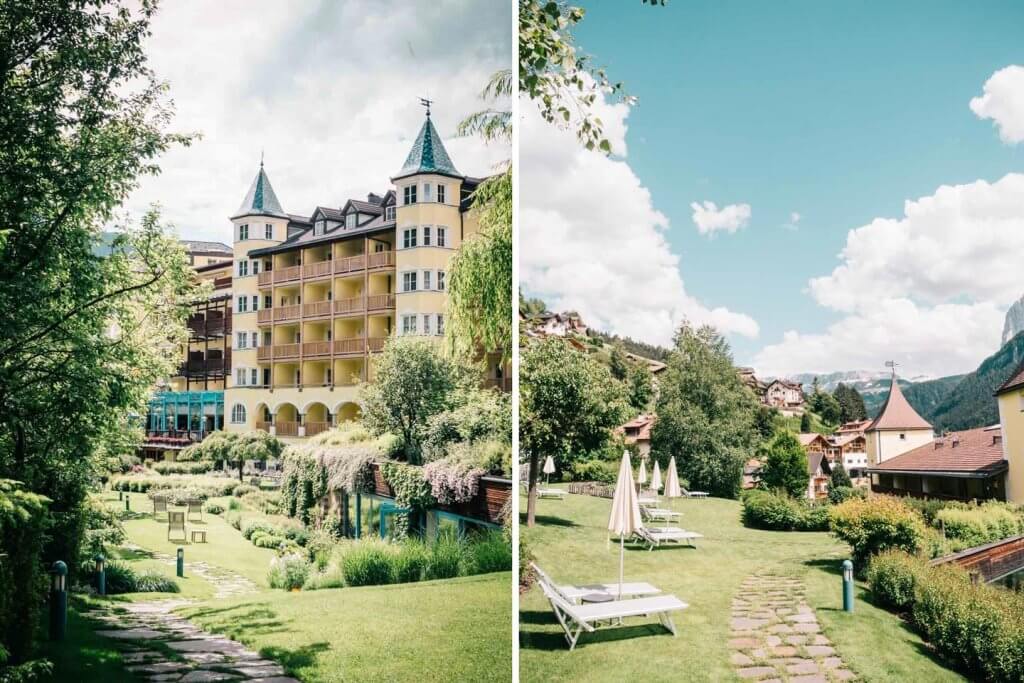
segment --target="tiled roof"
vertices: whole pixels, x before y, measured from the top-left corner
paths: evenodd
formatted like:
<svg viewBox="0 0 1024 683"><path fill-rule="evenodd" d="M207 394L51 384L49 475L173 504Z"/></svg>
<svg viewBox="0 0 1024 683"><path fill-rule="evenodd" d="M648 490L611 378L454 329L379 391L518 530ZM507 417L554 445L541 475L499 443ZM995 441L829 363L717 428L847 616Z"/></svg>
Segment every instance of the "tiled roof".
<svg viewBox="0 0 1024 683"><path fill-rule="evenodd" d="M844 423L838 428L837 433L854 432L863 432L872 421L868 419Z"/></svg>
<svg viewBox="0 0 1024 683"><path fill-rule="evenodd" d="M221 252L231 254L232 248L222 243L218 242L191 240L179 240L185 249L190 252Z"/></svg>
<svg viewBox="0 0 1024 683"><path fill-rule="evenodd" d="M342 224L323 234L314 236L312 227L307 227L289 237L287 240L277 245L255 249L248 252L249 257L283 252L301 247L330 242L361 234L370 233L384 229L395 229L395 220L385 221L382 216L378 216L356 228L345 229Z"/></svg>
<svg viewBox="0 0 1024 683"><path fill-rule="evenodd" d="M328 207L317 206L312 215L315 215L318 211L323 215L325 219L335 221L344 221L344 215L341 210Z"/></svg>
<svg viewBox="0 0 1024 683"><path fill-rule="evenodd" d="M815 441L820 439L827 443L827 441L821 434L815 433L798 433L798 438L802 446L806 447Z"/></svg>
<svg viewBox="0 0 1024 683"><path fill-rule="evenodd" d="M866 429L866 431L879 430L932 429L932 425L918 414L905 398L899 385L897 378L894 375L888 396L879 414Z"/></svg>
<svg viewBox="0 0 1024 683"><path fill-rule="evenodd" d="M375 215L380 214L383 210L381 205L365 201L352 199L347 202L360 212Z"/></svg>
<svg viewBox="0 0 1024 683"><path fill-rule="evenodd" d="M419 173L437 173L459 177L463 177L455 168L445 149L440 135L434 126L428 114L402 168L395 177L399 178Z"/></svg>
<svg viewBox="0 0 1024 683"><path fill-rule="evenodd" d="M950 433L933 441L890 459L872 468L872 471L919 472L942 472L985 475L997 473L1006 469L1007 464L1003 457L1000 427L997 425L993 427L980 428Z"/></svg>
<svg viewBox="0 0 1024 683"><path fill-rule="evenodd" d="M1006 381L997 388L995 392L997 395L1002 393L1008 391L1024 387L1024 360L1021 363Z"/></svg>
<svg viewBox="0 0 1024 683"><path fill-rule="evenodd" d="M651 436L651 431L656 419L656 415L641 415L636 418L628 422L615 430L622 435L629 429L634 429L639 430L637 435L633 438L638 441L650 440Z"/></svg>
<svg viewBox="0 0 1024 683"><path fill-rule="evenodd" d="M261 166L257 175L254 179L242 204L236 212L235 217L247 215L268 215L288 218L287 214L283 211L261 162Z"/></svg>
<svg viewBox="0 0 1024 683"><path fill-rule="evenodd" d="M864 438L863 433L852 433L850 434L836 435L832 441L832 445L836 447L842 447L858 439Z"/></svg>

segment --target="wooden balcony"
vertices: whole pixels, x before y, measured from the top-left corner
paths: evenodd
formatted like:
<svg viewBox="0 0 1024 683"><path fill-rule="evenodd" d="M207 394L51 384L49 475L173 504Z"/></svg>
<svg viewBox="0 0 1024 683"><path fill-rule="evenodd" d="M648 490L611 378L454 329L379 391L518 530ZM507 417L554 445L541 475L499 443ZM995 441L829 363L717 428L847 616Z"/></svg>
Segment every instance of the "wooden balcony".
<svg viewBox="0 0 1024 683"><path fill-rule="evenodd" d="M299 422L290 422L278 421L274 423L276 430L276 436L298 436L298 432Z"/></svg>
<svg viewBox="0 0 1024 683"><path fill-rule="evenodd" d="M331 354L332 343L329 341L315 341L311 342L302 342L302 355L305 357L319 357L330 356Z"/></svg>
<svg viewBox="0 0 1024 683"><path fill-rule="evenodd" d="M395 294L376 294L367 297L367 307L369 311L381 311L395 308Z"/></svg>
<svg viewBox="0 0 1024 683"><path fill-rule="evenodd" d="M388 251L370 253L367 261L367 269L383 269L395 267L395 251Z"/></svg>
<svg viewBox="0 0 1024 683"><path fill-rule="evenodd" d="M263 287L268 287L272 285L274 281L274 271L265 271L258 274L258 286L262 288Z"/></svg>
<svg viewBox="0 0 1024 683"><path fill-rule="evenodd" d="M302 304L302 318L312 318L327 317L331 316L332 310L332 302L328 300Z"/></svg>
<svg viewBox="0 0 1024 683"><path fill-rule="evenodd" d="M214 279L213 284L215 290L220 289L231 287L232 283L232 276L228 276L220 277Z"/></svg>
<svg viewBox="0 0 1024 683"><path fill-rule="evenodd" d="M300 351L300 343L293 343L291 344L287 344L273 345L273 358L276 360L298 358Z"/></svg>
<svg viewBox="0 0 1024 683"><path fill-rule="evenodd" d="M314 436L330 429L331 427L330 422L305 422L305 435L308 437Z"/></svg>
<svg viewBox="0 0 1024 683"><path fill-rule="evenodd" d="M326 260L302 265L302 275L303 279L313 279L332 275L332 261Z"/></svg>
<svg viewBox="0 0 1024 683"><path fill-rule="evenodd" d="M258 311L257 323L262 325L267 324L272 324L274 317L274 309L262 309Z"/></svg>
<svg viewBox="0 0 1024 683"><path fill-rule="evenodd" d="M334 274L348 274L363 271L366 267L366 256L363 254L341 258L334 261Z"/></svg>
<svg viewBox="0 0 1024 683"><path fill-rule="evenodd" d="M272 346L262 346L257 348L257 357L258 361L270 361L272 358Z"/></svg>
<svg viewBox="0 0 1024 683"><path fill-rule="evenodd" d="M374 353L382 351L386 343L387 339L386 337L367 338L367 348L369 352L374 352Z"/></svg>
<svg viewBox="0 0 1024 683"><path fill-rule="evenodd" d="M227 329L224 317L215 317L207 318L200 315L191 317L187 320L187 326L193 338L201 339L223 337Z"/></svg>
<svg viewBox="0 0 1024 683"><path fill-rule="evenodd" d="M274 311L274 322L292 320L297 320L301 315L301 306L297 304L296 305L282 306L271 309Z"/></svg>
<svg viewBox="0 0 1024 683"><path fill-rule="evenodd" d="M273 271L273 280L275 284L299 280L301 278L302 270L302 266L298 265L279 269Z"/></svg>
<svg viewBox="0 0 1024 683"><path fill-rule="evenodd" d="M355 297L340 299L334 301L334 315L343 315L362 314L366 307L365 299L360 296Z"/></svg>
<svg viewBox="0 0 1024 683"><path fill-rule="evenodd" d="M194 378L195 377L219 377L224 375L224 358L213 358L211 359L191 359L186 362L179 365L178 372L178 376Z"/></svg>
<svg viewBox="0 0 1024 683"><path fill-rule="evenodd" d="M366 347L366 341L364 337L353 337L355 338L339 339L334 341L333 344L334 353L337 355L362 355Z"/></svg>

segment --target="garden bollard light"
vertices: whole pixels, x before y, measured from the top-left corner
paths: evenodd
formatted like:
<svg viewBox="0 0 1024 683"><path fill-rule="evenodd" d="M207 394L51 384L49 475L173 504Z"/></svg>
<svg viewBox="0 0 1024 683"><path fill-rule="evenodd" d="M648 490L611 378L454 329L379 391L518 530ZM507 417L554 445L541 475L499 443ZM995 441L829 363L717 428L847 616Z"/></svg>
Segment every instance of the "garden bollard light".
<svg viewBox="0 0 1024 683"><path fill-rule="evenodd" d="M853 578L853 563L849 560L844 560L842 564L843 584L843 608L845 612L852 613L854 608Z"/></svg>
<svg viewBox="0 0 1024 683"><path fill-rule="evenodd" d="M184 577L184 550L181 546L177 550L177 555L176 572L178 577Z"/></svg>
<svg viewBox="0 0 1024 683"><path fill-rule="evenodd" d="M124 499L125 505L125 511L130 511L130 496L126 495Z"/></svg>
<svg viewBox="0 0 1024 683"><path fill-rule="evenodd" d="M124 496L123 492L122 490L118 490L119 501L122 501Z"/></svg>
<svg viewBox="0 0 1024 683"><path fill-rule="evenodd" d="M97 554L94 559L98 594L102 596L106 595L105 588L105 557L101 554Z"/></svg>
<svg viewBox="0 0 1024 683"><path fill-rule="evenodd" d="M57 561L53 564L51 572L50 617L50 640L59 641L63 640L66 632L67 618L67 565L62 561Z"/></svg>

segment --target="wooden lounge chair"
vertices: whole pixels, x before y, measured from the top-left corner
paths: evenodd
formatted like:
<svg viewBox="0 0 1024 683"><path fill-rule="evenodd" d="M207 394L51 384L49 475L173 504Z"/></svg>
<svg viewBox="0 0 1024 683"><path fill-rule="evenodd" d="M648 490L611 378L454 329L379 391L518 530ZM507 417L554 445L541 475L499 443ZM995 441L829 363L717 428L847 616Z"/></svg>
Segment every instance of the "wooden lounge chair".
<svg viewBox="0 0 1024 683"><path fill-rule="evenodd" d="M181 541L186 543L187 539L185 524L186 520L185 513L180 511L168 511L168 524L167 541L173 540L171 537L173 532L177 531L181 533Z"/></svg>
<svg viewBox="0 0 1024 683"><path fill-rule="evenodd" d="M202 501L195 499L191 499L186 502L187 506L187 513L189 521L192 521L192 514L199 514L199 521L202 521Z"/></svg>
<svg viewBox="0 0 1024 683"><path fill-rule="evenodd" d="M699 538L704 538L702 534L672 526L664 527L641 527L636 533L643 543L648 545L648 551L667 543L685 543L690 546L696 548L695 540Z"/></svg>
<svg viewBox="0 0 1024 683"><path fill-rule="evenodd" d="M678 520L682 513L663 508L640 507L641 517L645 522L673 522Z"/></svg>
<svg viewBox="0 0 1024 683"><path fill-rule="evenodd" d="M167 513L168 511L166 498L163 496L152 496L153 510L154 518L160 513Z"/></svg>
<svg viewBox="0 0 1024 683"><path fill-rule="evenodd" d="M657 616L660 622L674 636L678 634L671 616L672 612L685 609L689 606L673 595L664 595L624 600L616 600L578 605L574 604L558 591L556 587L543 578L537 579L564 631L566 639L570 646L570 652L574 649L582 632L594 632L599 622L621 623L622 619L635 616Z"/></svg>
<svg viewBox="0 0 1024 683"><path fill-rule="evenodd" d="M582 601L584 597L596 594L606 595L613 598L620 596L625 597L643 597L660 594L661 590L651 584L643 582L626 582L621 585L621 592L619 583L600 583L575 585L567 584L557 584L535 563L530 564L540 578L544 580L568 600L574 604Z"/></svg>

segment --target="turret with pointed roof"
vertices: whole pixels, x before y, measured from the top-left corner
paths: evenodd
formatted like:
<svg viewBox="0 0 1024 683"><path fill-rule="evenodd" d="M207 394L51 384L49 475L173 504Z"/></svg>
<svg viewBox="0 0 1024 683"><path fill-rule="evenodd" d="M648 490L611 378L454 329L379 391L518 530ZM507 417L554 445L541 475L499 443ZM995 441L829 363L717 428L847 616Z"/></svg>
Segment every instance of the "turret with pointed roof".
<svg viewBox="0 0 1024 683"><path fill-rule="evenodd" d="M266 174L262 160L260 161L260 168L249 189L241 205L232 218L250 215L266 215L284 218L288 218L281 205Z"/></svg>
<svg viewBox="0 0 1024 683"><path fill-rule="evenodd" d="M865 429L866 444L869 465L874 466L931 441L934 435L932 425L919 415L906 399L899 384L897 375L893 372L891 385L887 398L878 415Z"/></svg>
<svg viewBox="0 0 1024 683"><path fill-rule="evenodd" d="M867 427L865 431L882 430L897 430L932 429L932 425L919 415L906 399L899 385L896 375L893 374L892 382L888 397L879 414Z"/></svg>
<svg viewBox="0 0 1024 683"><path fill-rule="evenodd" d="M426 118L401 170L391 180L395 180L421 173L433 173L460 178L464 177L454 166L444 146L440 135L432 122L428 108Z"/></svg>

